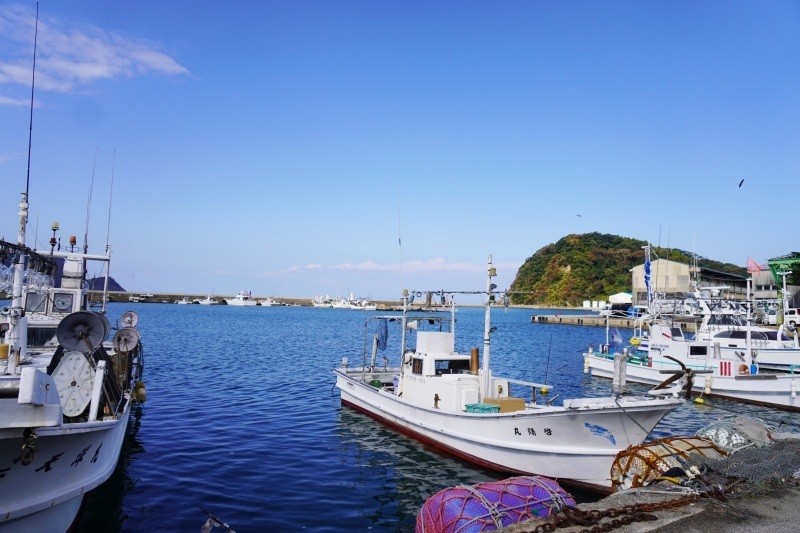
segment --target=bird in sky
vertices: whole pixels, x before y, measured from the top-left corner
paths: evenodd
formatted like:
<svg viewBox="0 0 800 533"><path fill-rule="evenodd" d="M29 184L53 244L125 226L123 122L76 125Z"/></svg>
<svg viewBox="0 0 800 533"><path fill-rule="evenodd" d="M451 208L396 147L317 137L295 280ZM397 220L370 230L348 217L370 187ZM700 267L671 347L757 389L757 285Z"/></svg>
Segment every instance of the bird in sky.
<svg viewBox="0 0 800 533"><path fill-rule="evenodd" d="M744 179L743 179L739 182L738 187L741 188L744 181Z"/></svg>

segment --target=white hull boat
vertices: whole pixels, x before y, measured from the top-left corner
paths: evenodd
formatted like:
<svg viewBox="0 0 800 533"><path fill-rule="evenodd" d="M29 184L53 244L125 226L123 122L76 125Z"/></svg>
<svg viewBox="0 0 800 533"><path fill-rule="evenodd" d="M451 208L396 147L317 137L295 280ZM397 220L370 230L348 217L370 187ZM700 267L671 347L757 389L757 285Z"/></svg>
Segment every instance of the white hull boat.
<svg viewBox="0 0 800 533"><path fill-rule="evenodd" d="M258 305L258 302L252 298L252 295L250 291L241 291L232 298L224 300L228 305L235 306L254 306Z"/></svg>
<svg viewBox="0 0 800 533"><path fill-rule="evenodd" d="M800 401L797 397L797 392L800 387L800 374L764 371L758 364L761 354L755 360L746 349L726 357L706 341L691 341L686 339L680 327L656 321L649 324L650 333L647 342L624 349L623 354L626 359L626 380L652 385L662 383L666 373L691 371L696 377L692 376L690 387L694 394L723 397L754 404L769 406L791 411L800 410ZM591 349L584 354L584 370L595 377L612 378L614 369L614 351L606 343L599 352Z"/></svg>
<svg viewBox="0 0 800 533"><path fill-rule="evenodd" d="M16 278L22 279L22 263L43 264L48 259L63 259L61 286L44 289L27 286L22 281L16 281L11 309L0 321L4 358L0 358L0 502L0 528L4 531L67 531L73 523L85 493L103 483L112 473L118 460L132 407L144 397L144 386L140 379L143 366L143 354L134 312L125 313L111 343L106 340L111 329L104 314L89 310L89 295L83 284L86 261L110 262L110 257L57 251L44 255L26 250L18 255L20 263L10 266L17 271ZM1 247L21 252L18 246L2 241Z"/></svg>
<svg viewBox="0 0 800 533"><path fill-rule="evenodd" d="M35 433L35 455L32 463L26 466L19 461L21 444L25 441L24 428L14 427L11 418L20 405L11 405L16 399L1 399L0 404L0 456L3 460L4 485L7 489L0 489L2 500L0 523L1 531L67 531L74 522L85 493L100 485L111 476L116 466L130 415L130 402L126 402L125 409L113 419L71 424L67 427L59 420L61 413L44 423L53 423L53 427L41 426L32 428ZM52 412L61 405L52 404L29 409L48 409Z"/></svg>
<svg viewBox="0 0 800 533"><path fill-rule="evenodd" d="M26 228L28 224L29 197L26 189L19 204L18 234L16 243L0 241L3 273L0 282L11 296L11 304L0 315L0 530L21 532L67 532L73 525L85 493L103 483L112 473L118 461L133 403L145 398L144 386L140 379L143 363L143 353L134 312L125 313L111 343L106 341L111 329L105 314L107 298L109 255L90 255L84 242L83 252L75 251L75 242L71 239L69 251L56 248L58 224L54 222L50 252L38 252L26 246ZM100 312L91 311L86 276L87 263L94 261L106 265ZM61 268L61 285L54 288L53 276Z"/></svg>
<svg viewBox="0 0 800 533"><path fill-rule="evenodd" d="M455 308L451 305L448 331L443 331L447 317L417 315L409 311L408 291L404 291L404 314L373 318L379 321L399 323L402 331L400 344L401 366L396 368L376 368L375 363L378 348L385 347L385 333L373 337L372 359L359 367L349 367L346 358L335 373L342 404L362 412L414 438L481 466L505 472L542 475L601 492L610 492L612 487L610 472L615 455L629 446L642 443L664 415L683 402L674 398L620 396L564 400L563 406L554 406L510 395L511 387L523 387L526 391L539 390L547 385L502 378L490 372L490 310L495 294L491 279L495 274L490 259L485 309L483 362L479 366L477 348L467 355L454 351ZM406 333L416 328L416 345L412 348ZM438 331L422 331L423 323L440 325Z"/></svg>

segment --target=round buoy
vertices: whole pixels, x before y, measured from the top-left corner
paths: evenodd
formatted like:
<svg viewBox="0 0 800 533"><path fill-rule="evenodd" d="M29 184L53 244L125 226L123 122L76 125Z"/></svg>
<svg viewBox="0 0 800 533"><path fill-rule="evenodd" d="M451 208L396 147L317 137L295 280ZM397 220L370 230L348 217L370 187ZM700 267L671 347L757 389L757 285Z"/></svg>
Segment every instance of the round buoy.
<svg viewBox="0 0 800 533"><path fill-rule="evenodd" d="M135 398L138 403L144 403L146 400L146 390L145 385L143 381L138 381L135 386Z"/></svg>
<svg viewBox="0 0 800 533"><path fill-rule="evenodd" d="M705 402L705 400L703 398L697 397L695 398L694 399L694 403L699 404L704 404Z"/></svg>

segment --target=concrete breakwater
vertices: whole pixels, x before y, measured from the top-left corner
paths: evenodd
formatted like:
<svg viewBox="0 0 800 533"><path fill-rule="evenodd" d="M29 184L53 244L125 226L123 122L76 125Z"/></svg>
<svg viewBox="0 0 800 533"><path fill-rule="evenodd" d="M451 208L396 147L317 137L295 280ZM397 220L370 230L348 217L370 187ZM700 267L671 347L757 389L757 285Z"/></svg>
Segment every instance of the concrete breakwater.
<svg viewBox="0 0 800 533"><path fill-rule="evenodd" d="M634 317L608 317L594 314L588 315L562 314L535 314L531 316L531 322L545 324L559 324L585 326L604 327L630 328L631 329L640 325L641 321ZM697 324L694 319L686 317L676 317L675 321L684 331L691 332L696 331Z"/></svg>

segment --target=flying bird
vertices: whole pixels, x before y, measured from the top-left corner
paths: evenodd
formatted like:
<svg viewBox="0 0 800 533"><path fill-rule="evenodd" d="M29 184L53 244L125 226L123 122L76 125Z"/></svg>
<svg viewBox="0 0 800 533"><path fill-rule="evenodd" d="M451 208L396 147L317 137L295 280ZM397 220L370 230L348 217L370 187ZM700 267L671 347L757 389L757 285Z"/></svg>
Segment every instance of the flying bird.
<svg viewBox="0 0 800 533"><path fill-rule="evenodd" d="M743 179L739 182L738 187L741 188L744 181L744 179Z"/></svg>

